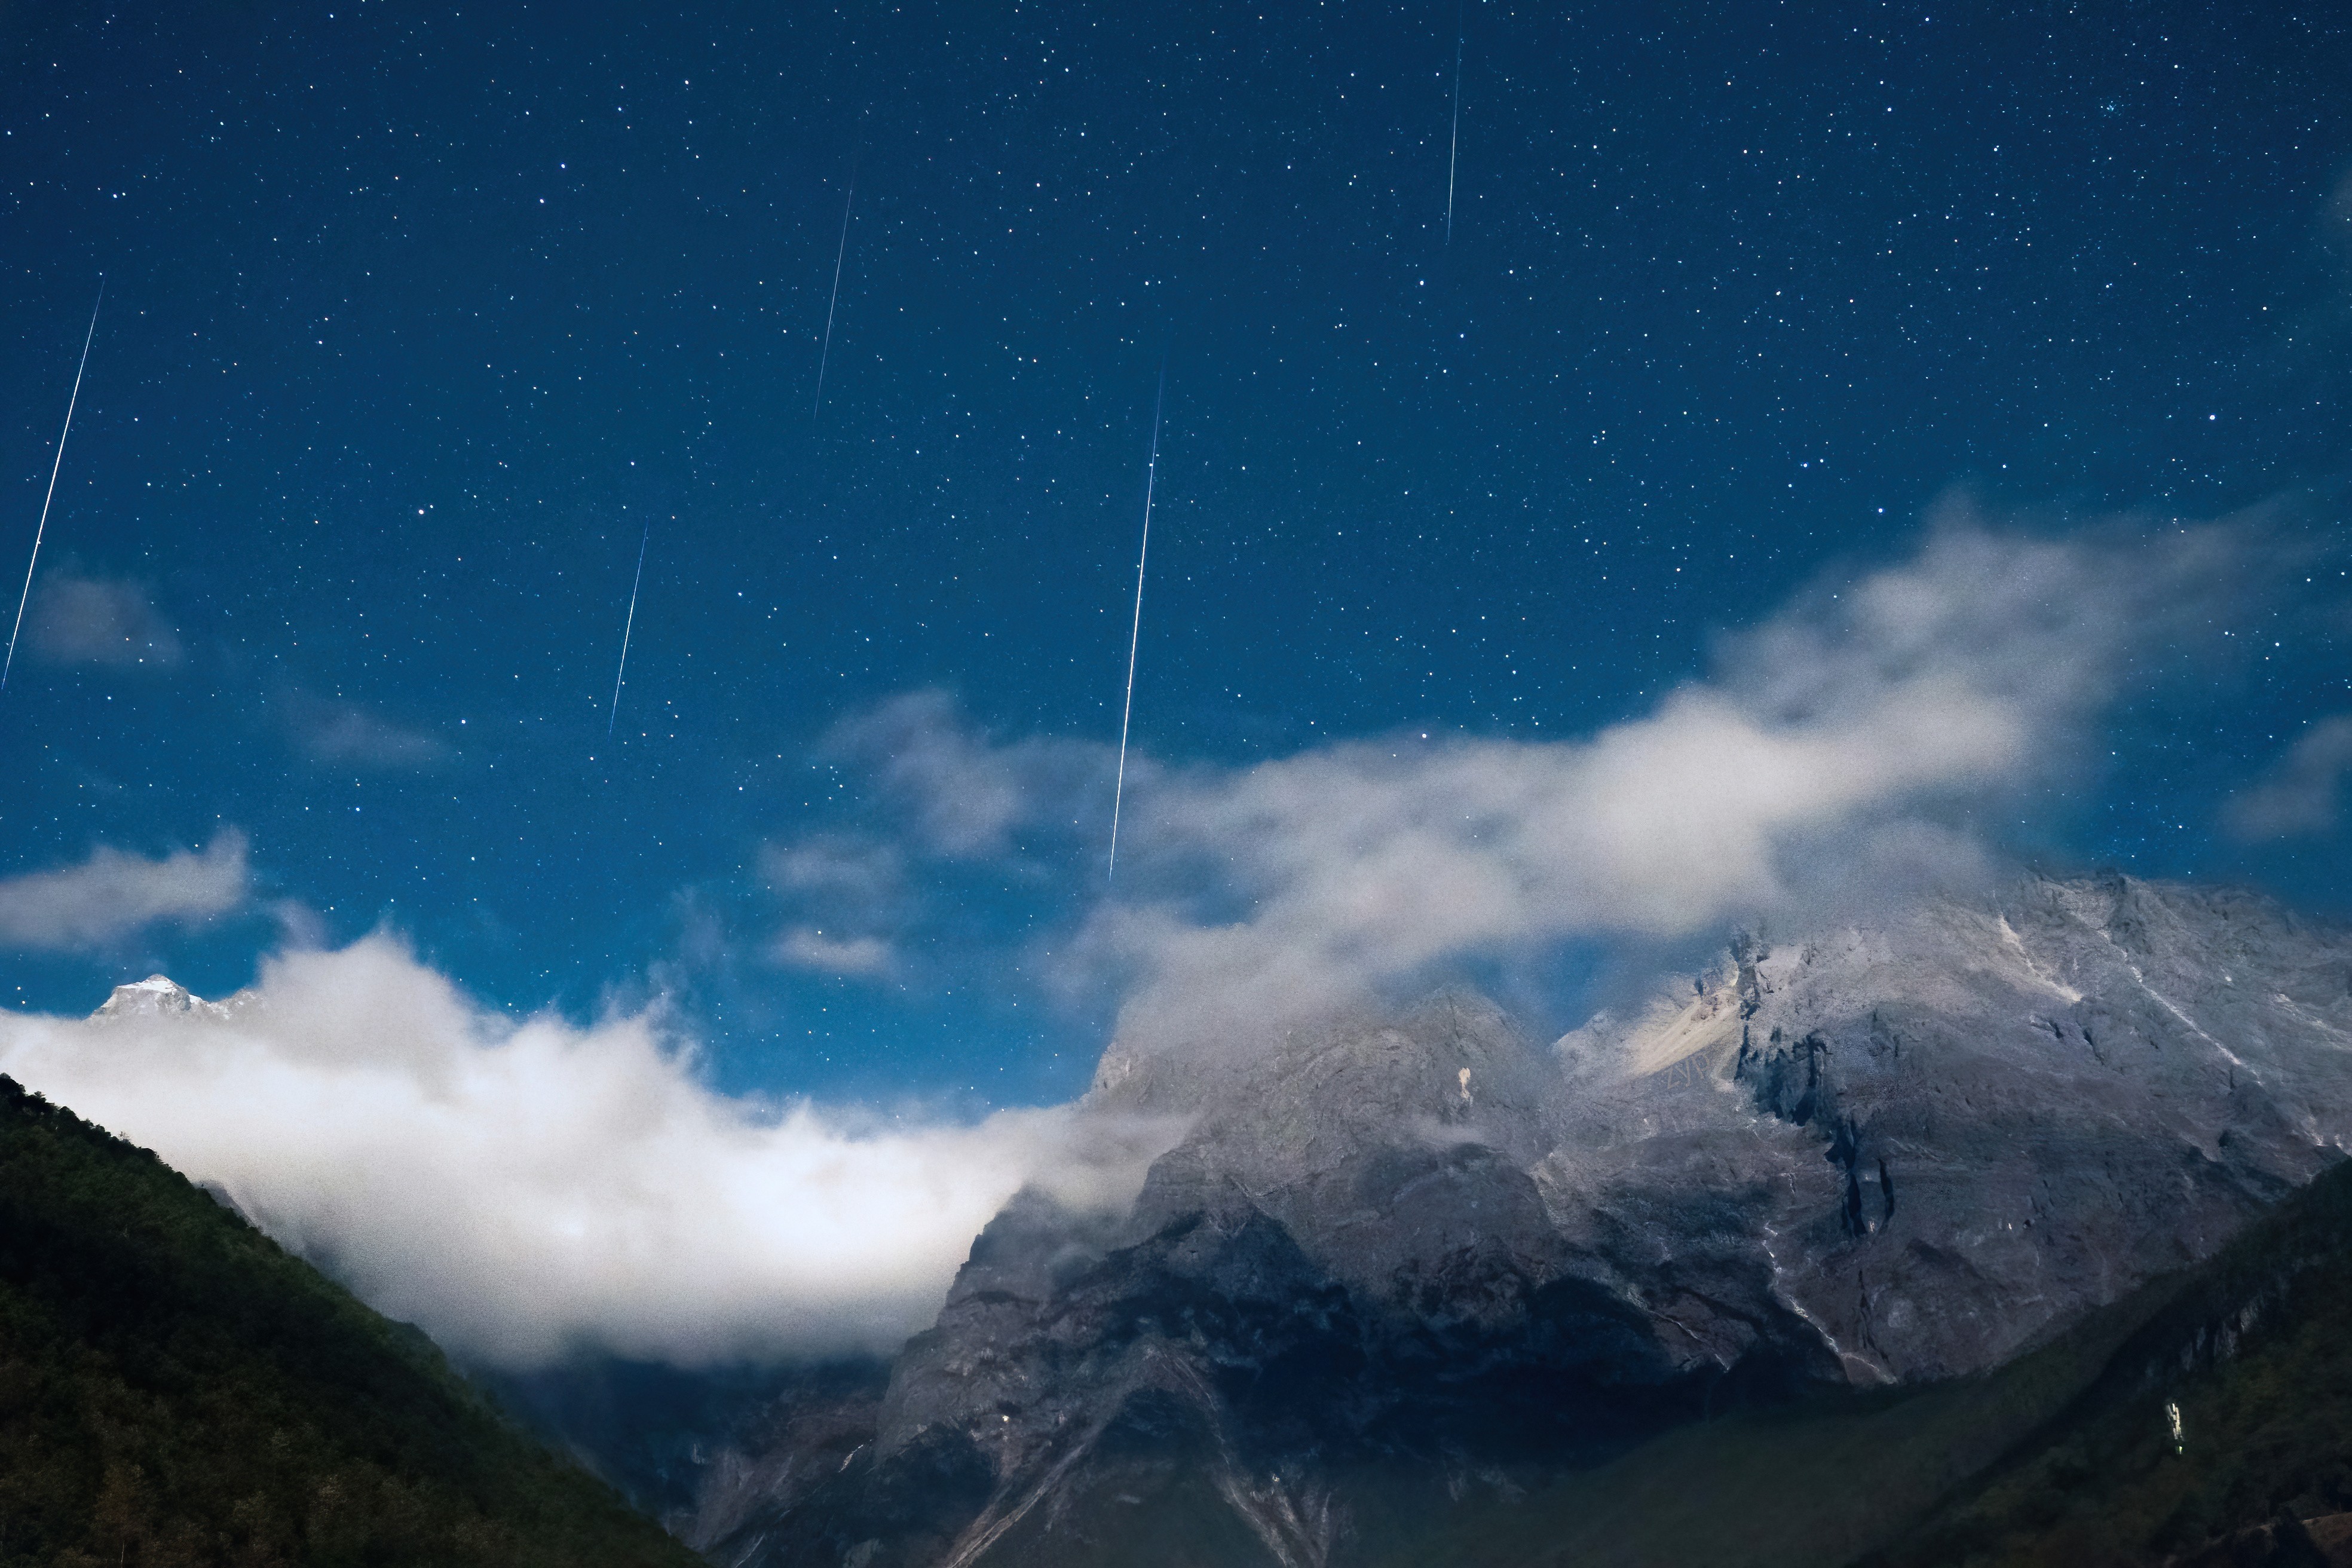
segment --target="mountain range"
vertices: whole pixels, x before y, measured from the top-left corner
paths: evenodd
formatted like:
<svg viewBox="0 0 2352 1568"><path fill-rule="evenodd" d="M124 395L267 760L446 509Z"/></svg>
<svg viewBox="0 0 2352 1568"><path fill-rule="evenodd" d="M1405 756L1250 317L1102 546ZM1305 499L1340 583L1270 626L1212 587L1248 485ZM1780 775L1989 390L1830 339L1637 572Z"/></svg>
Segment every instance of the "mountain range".
<svg viewBox="0 0 2352 1568"><path fill-rule="evenodd" d="M1080 1113L1181 1119L1184 1131L1119 1212L1082 1211L1024 1190L979 1234L932 1326L888 1358L689 1370L587 1354L533 1373L451 1372L420 1334L383 1321L149 1156L0 1080L0 1562L144 1561L685 1561L683 1551L513 1429L503 1406L724 1568L1406 1568L1410 1565L1955 1568L1961 1564L2352 1564L2352 935L2250 894L2114 877L2021 879L1993 899L1934 900L1789 939L1757 933L1548 1045L1467 991L1295 1026L1270 1047L1108 1048ZM98 1014L235 1016L252 997L205 1003L161 976L118 989Z"/></svg>
<svg viewBox="0 0 2352 1568"><path fill-rule="evenodd" d="M2149 1290L2183 1278L2340 1160L2352 1129L2352 939L2252 895L2114 878L2025 879L1989 901L1944 900L1787 942L1750 934L1641 1005L1539 1046L1478 996L1443 993L1399 1014L1334 1018L1258 1053L1107 1051L1087 1100L1101 1112L1182 1113L1192 1120L1125 1215L1080 1214L1024 1192L978 1237L936 1322L886 1365L806 1370L671 1426L605 1417L624 1444L551 1425L715 1561L737 1568L790 1564L1190 1563L1338 1568L1549 1515L1533 1500L1773 1419L1820 1423L1814 1452L1843 1452L1873 1429L1873 1457L1817 1487L1792 1486L1696 1563L1834 1562L1886 1548L2094 1385Z"/></svg>

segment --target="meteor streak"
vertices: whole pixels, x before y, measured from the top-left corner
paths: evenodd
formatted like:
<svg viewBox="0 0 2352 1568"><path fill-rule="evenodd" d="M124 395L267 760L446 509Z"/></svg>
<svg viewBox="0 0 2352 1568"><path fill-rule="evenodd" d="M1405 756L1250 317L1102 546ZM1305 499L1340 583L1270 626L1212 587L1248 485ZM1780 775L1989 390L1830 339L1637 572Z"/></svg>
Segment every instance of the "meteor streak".
<svg viewBox="0 0 2352 1568"><path fill-rule="evenodd" d="M813 421L821 412L823 387L829 353L830 338L834 325L846 240L855 193L856 172L853 166L845 199L827 317L821 353L820 367L812 411Z"/></svg>
<svg viewBox="0 0 2352 1568"><path fill-rule="evenodd" d="M608 742L612 738L617 716L617 704L625 671L625 660L634 623L634 613L642 582L642 574L650 531L650 517L648 517L641 541L641 547L628 609L612 704L608 712Z"/></svg>
<svg viewBox="0 0 2352 1568"><path fill-rule="evenodd" d="M1450 247L1453 224L1455 186L1455 173L1458 156L1460 79L1464 43L1461 0L1457 0L1457 47L1452 100L1452 130L1449 152L1449 171L1445 226L1445 244Z"/></svg>
<svg viewBox="0 0 2352 1568"><path fill-rule="evenodd" d="M1153 431L1147 473L1147 488L1130 642L1130 654L1127 675L1107 875L1107 884L1115 873L1117 839L1135 679L1146 559L1148 555L1149 528L1156 474L1156 462L1165 388L1165 363L1163 360L1155 401Z"/></svg>
<svg viewBox="0 0 2352 1568"><path fill-rule="evenodd" d="M69 431L103 294L103 276L90 319L53 464L25 582L5 661L0 661L0 690L5 690L30 591L66 442Z"/></svg>

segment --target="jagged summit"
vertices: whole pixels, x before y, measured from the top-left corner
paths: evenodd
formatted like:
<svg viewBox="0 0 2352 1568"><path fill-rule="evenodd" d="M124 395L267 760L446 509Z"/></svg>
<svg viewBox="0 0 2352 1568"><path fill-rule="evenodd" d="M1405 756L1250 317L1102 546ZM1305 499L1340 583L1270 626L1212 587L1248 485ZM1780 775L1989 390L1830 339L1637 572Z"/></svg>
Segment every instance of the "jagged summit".
<svg viewBox="0 0 2352 1568"><path fill-rule="evenodd" d="M2341 1158L2352 1142L2352 941L2253 896L2111 877L2077 880L2029 878L1994 903L1937 902L1888 921L1786 943L1740 942L1711 974L1629 1026L1592 1026L1561 1041L1569 1131L1534 1172L1564 1233L1719 1358L1742 1331L1720 1321L1720 1304L1764 1294L1801 1312L1856 1381L1930 1379L1989 1368L2148 1277L2207 1256L2254 1215ZM1687 1225L1701 1194L1749 1194L1707 1226L1700 1247ZM1703 1258L1741 1265L1746 1291Z"/></svg>
<svg viewBox="0 0 2352 1568"><path fill-rule="evenodd" d="M228 1020L254 1005L255 995L250 990L237 992L225 1001L210 1002L197 996L165 975L157 973L139 982L119 985L90 1016L93 1021L139 1017L192 1016Z"/></svg>

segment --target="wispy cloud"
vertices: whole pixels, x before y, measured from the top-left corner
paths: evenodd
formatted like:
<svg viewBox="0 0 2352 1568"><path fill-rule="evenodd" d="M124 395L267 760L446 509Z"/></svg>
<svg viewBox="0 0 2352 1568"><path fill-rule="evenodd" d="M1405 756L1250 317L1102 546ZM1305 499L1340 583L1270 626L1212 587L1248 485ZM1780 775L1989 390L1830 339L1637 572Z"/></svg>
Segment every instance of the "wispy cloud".
<svg viewBox="0 0 2352 1568"><path fill-rule="evenodd" d="M432 769L455 760L456 749L436 734L394 722L357 703L293 690L279 699L279 711L296 747L313 762L323 765L388 771Z"/></svg>
<svg viewBox="0 0 2352 1568"><path fill-rule="evenodd" d="M778 963L819 973L902 981L936 974L974 947L970 927L936 941L959 922L941 879L975 875L1043 898L1070 861L1070 849L1108 823L1115 748L1100 742L1033 736L1003 740L970 722L949 693L932 688L896 697L833 726L817 749L821 759L861 772L877 785L864 826L767 847L760 861L763 879L787 909L785 927L764 949ZM1150 759L1133 758L1128 771L1131 789L1158 776Z"/></svg>
<svg viewBox="0 0 2352 1568"><path fill-rule="evenodd" d="M100 846L79 864L0 879L0 946L46 952L102 952L133 933L159 922L195 922L222 916L244 903L249 889L247 839L236 829L226 829L200 853L183 849L154 860Z"/></svg>
<svg viewBox="0 0 2352 1568"><path fill-rule="evenodd" d="M1078 823L1097 794L1107 813L1108 746L1058 738L1029 737L1002 743L964 722L950 694L931 689L908 693L835 727L824 743L825 753L861 767L877 780L887 798L905 812L920 848L935 855L965 858L1003 856L1016 848L1022 834L1041 827L1066 829ZM1150 775L1149 764L1129 764L1130 785Z"/></svg>
<svg viewBox="0 0 2352 1568"><path fill-rule="evenodd" d="M339 952L286 954L267 966L252 1005L233 1020L0 1018L0 1069L159 1153L191 1178L218 1182L276 1238L327 1263L379 1310L416 1322L460 1353L526 1366L583 1345L686 1363L792 1352L888 1347L930 1321L978 1229L1022 1184L1034 1183L1081 1206L1128 1202L1172 1129L1059 1110L1003 1111L974 1123L751 1103L713 1093L647 1014L614 1016L584 1028L548 1016L519 1022L478 1005L392 942L376 938Z"/></svg>
<svg viewBox="0 0 2352 1568"><path fill-rule="evenodd" d="M779 891L837 901L863 912L882 912L904 896L906 881L905 856L895 845L829 834L786 845L771 845L761 851L761 867L764 879Z"/></svg>
<svg viewBox="0 0 2352 1568"><path fill-rule="evenodd" d="M898 966L898 957L891 942L872 934L847 936L829 935L820 928L795 925L778 938L772 951L776 961L793 968L845 977L880 978L892 973Z"/></svg>
<svg viewBox="0 0 2352 1568"><path fill-rule="evenodd" d="M2261 781L2236 795L2224 806L2223 824L2241 839L2263 839L2326 833L2338 822L2340 787L2347 770L2352 770L2352 715L2337 715L2319 720L2280 757Z"/></svg>
<svg viewBox="0 0 2352 1568"><path fill-rule="evenodd" d="M157 610L147 584L130 580L88 576L60 569L43 579L29 616L27 630L30 649L53 663L123 668L163 668L181 663L185 652L176 633Z"/></svg>
<svg viewBox="0 0 2352 1568"><path fill-rule="evenodd" d="M766 846L760 861L767 885L804 918L784 930L767 949L772 960L787 967L843 977L881 979L901 971L895 934L913 918L913 901L907 883L905 854L895 845L841 835L822 835L793 844Z"/></svg>

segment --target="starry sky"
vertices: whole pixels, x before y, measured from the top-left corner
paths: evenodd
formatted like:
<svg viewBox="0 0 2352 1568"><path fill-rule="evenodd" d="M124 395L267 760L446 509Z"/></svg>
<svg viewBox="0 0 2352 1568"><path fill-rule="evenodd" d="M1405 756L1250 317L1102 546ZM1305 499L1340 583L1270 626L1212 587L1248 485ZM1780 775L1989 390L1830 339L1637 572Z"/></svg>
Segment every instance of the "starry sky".
<svg viewBox="0 0 2352 1568"><path fill-rule="evenodd" d="M1387 731L1565 740L1643 712L1805 583L1901 555L1950 497L2049 531L2117 513L2202 519L2260 511L2311 591L2254 605L2110 709L2090 767L2015 827L2026 853L2156 875L2244 878L2336 913L2347 859L2332 834L2257 843L2216 829L2221 803L2351 700L2332 542L2352 437L2352 26L2326 6L2080 5L941 5L32 4L0 11L0 543L28 551L100 275L106 289L0 726L0 877L247 837L253 894L223 917L11 953L2 996L69 1014L155 967L220 995L280 941L344 942L383 927L484 1000L583 1016L662 996L724 1085L849 1096L914 1090L1021 1104L1082 1088L1106 1018L1024 978L1019 953L1070 920L1102 874L1099 802L1011 858L928 862L909 882L896 936L920 961L880 977L779 961L778 847L850 833L885 809L843 726L926 691L988 735L1117 744L1155 397L1165 388L1132 715L1136 752L1167 767L1227 767Z"/></svg>

